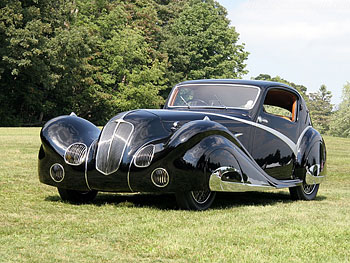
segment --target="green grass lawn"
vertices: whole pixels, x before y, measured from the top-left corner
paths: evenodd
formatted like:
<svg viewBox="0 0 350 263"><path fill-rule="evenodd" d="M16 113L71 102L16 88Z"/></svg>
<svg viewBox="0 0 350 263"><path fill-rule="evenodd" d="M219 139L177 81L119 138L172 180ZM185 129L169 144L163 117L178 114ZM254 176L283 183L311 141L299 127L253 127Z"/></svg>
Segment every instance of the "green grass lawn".
<svg viewBox="0 0 350 263"><path fill-rule="evenodd" d="M288 191L220 194L210 210L202 212L182 211L176 210L175 198L170 195L137 195L99 194L93 204L85 205L77 205L61 202L56 189L40 183L37 174L37 156L40 144L39 135L40 128L0 128L0 262L345 262L350 261L350 139L326 137L328 156L328 180L321 185L317 199L311 202L301 201L290 201Z"/></svg>

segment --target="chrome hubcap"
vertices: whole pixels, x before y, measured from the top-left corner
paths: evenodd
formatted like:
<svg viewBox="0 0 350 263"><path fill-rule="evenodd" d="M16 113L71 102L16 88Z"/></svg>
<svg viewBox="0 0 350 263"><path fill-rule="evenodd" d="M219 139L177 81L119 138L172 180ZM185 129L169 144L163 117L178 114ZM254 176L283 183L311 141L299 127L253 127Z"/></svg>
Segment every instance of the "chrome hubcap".
<svg viewBox="0 0 350 263"><path fill-rule="evenodd" d="M205 191L193 191L191 192L192 196L196 202L200 204L205 204L203 203L207 202L211 195L211 191L209 190Z"/></svg>

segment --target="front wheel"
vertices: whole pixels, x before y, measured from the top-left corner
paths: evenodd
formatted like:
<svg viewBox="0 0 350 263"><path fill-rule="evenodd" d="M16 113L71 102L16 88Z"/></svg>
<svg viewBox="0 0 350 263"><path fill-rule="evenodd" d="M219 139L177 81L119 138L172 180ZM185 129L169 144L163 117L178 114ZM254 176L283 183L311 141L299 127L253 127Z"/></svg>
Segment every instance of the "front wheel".
<svg viewBox="0 0 350 263"><path fill-rule="evenodd" d="M315 199L316 196L319 188L319 184L315 184L311 185L307 184L305 182L301 185L296 187L293 187L289 188L290 194L293 200L311 200Z"/></svg>
<svg viewBox="0 0 350 263"><path fill-rule="evenodd" d="M88 203L92 201L93 201L97 194L97 191L93 190L89 191L84 191L70 190L61 188L57 188L60 196L63 201L67 201L73 203Z"/></svg>
<svg viewBox="0 0 350 263"><path fill-rule="evenodd" d="M209 190L204 190L200 191L178 192L174 195L176 195L176 200L180 209L191 210L205 210L209 208L215 199L216 193Z"/></svg>

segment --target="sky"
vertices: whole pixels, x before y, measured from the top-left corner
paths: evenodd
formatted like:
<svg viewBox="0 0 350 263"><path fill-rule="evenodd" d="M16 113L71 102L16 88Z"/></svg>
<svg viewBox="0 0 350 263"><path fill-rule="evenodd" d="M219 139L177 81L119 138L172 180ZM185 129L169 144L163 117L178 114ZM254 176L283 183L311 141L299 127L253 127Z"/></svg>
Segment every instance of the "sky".
<svg viewBox="0 0 350 263"><path fill-rule="evenodd" d="M249 73L243 77L249 79L262 73L280 77L296 84L300 84L307 87L308 92L316 92L323 83L332 93L332 103L337 104L341 103L342 88L350 79L350 0L216 0L226 8L232 25L240 35L240 43L245 43L245 48L250 54L246 62Z"/></svg>

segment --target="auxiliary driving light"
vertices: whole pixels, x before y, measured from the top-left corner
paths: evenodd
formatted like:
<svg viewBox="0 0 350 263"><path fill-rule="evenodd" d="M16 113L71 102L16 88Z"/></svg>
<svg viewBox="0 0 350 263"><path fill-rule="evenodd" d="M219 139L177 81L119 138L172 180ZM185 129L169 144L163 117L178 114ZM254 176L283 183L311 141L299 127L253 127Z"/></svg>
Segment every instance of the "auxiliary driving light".
<svg viewBox="0 0 350 263"><path fill-rule="evenodd" d="M57 164L52 165L50 169L50 175L52 179L56 182L60 182L63 181L65 174L63 166L61 164L55 163Z"/></svg>
<svg viewBox="0 0 350 263"><path fill-rule="evenodd" d="M154 170L151 175L151 179L154 185L155 185L158 187L164 187L168 185L169 181L169 175L167 171L163 168L158 168Z"/></svg>

